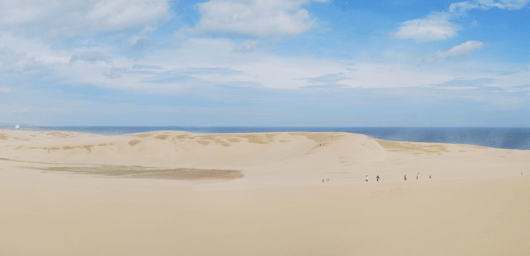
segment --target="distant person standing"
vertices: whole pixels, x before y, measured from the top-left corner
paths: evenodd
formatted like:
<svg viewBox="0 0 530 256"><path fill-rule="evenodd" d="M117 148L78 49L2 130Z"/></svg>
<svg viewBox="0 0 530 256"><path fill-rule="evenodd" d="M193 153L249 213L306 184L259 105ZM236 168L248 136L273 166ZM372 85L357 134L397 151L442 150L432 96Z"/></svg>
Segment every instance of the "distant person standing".
<svg viewBox="0 0 530 256"><path fill-rule="evenodd" d="M377 175L376 177L377 183L379 180L379 175Z"/></svg>
<svg viewBox="0 0 530 256"><path fill-rule="evenodd" d="M327 179L327 183L329 183L329 179Z"/></svg>
<svg viewBox="0 0 530 256"><path fill-rule="evenodd" d="M325 182L323 178L322 181L323 184Z"/></svg>
<svg viewBox="0 0 530 256"><path fill-rule="evenodd" d="M404 177L404 181L407 181L407 177L405 173Z"/></svg>
<svg viewBox="0 0 530 256"><path fill-rule="evenodd" d="M429 175L429 180L431 180L431 175Z"/></svg>
<svg viewBox="0 0 530 256"><path fill-rule="evenodd" d="M419 173L417 173L416 178L416 180L419 180Z"/></svg>
<svg viewBox="0 0 530 256"><path fill-rule="evenodd" d="M368 182L368 176L366 174L365 181Z"/></svg>

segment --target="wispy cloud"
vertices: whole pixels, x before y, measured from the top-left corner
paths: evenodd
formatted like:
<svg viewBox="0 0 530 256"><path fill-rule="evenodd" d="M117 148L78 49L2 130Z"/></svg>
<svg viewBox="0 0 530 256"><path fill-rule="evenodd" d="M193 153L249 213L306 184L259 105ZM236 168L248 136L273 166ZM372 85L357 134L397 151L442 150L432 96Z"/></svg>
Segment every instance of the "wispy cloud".
<svg viewBox="0 0 530 256"><path fill-rule="evenodd" d="M491 85L492 87L496 87L501 88L506 90L512 88L518 88L518 87L527 85L530 80L530 67L527 67L527 69L521 70L517 72L512 72L503 74L493 75L496 79Z"/></svg>
<svg viewBox="0 0 530 256"><path fill-rule="evenodd" d="M0 88L0 93L10 93L11 91L11 89L9 88Z"/></svg>
<svg viewBox="0 0 530 256"><path fill-rule="evenodd" d="M135 55L142 55L146 49L147 50L151 45L151 41L145 36L134 36L130 38L129 42L131 53Z"/></svg>
<svg viewBox="0 0 530 256"><path fill-rule="evenodd" d="M397 31L393 34L396 39L413 39L417 42L426 42L446 40L455 37L462 28L462 26L456 23L455 20L460 17L466 16L468 11L474 9L478 9L485 10L493 8L512 10L520 9L526 6L530 1L530 0L473 0L475 1L470 1L455 3L451 4L447 10L432 13L422 18L402 22Z"/></svg>
<svg viewBox="0 0 530 256"><path fill-rule="evenodd" d="M159 73L152 77L145 78L141 81L145 83L168 84L177 84L188 83L188 85L207 84L214 84L213 80L214 80L220 76L229 77L240 76L245 75L244 72L227 68L217 68L195 67L190 67L190 68L168 71L163 71Z"/></svg>
<svg viewBox="0 0 530 256"><path fill-rule="evenodd" d="M131 67L131 68L137 70L161 70L165 68L160 66L154 65L150 65L136 64Z"/></svg>
<svg viewBox="0 0 530 256"><path fill-rule="evenodd" d="M530 93L530 84L528 84L524 85L516 86L506 89L505 92L514 93L518 93L522 92L525 93Z"/></svg>
<svg viewBox="0 0 530 256"><path fill-rule="evenodd" d="M460 58L465 57L470 55L472 51L477 50L482 48L484 44L482 42L474 41L468 41L459 45L455 46L448 51L447 52L441 51L439 51L435 54L437 58L442 58L440 59L449 58Z"/></svg>
<svg viewBox="0 0 530 256"><path fill-rule="evenodd" d="M16 52L9 48L5 47L0 49L0 72L13 72L18 73L42 68L44 66L32 56L30 57L23 53Z"/></svg>
<svg viewBox="0 0 530 256"><path fill-rule="evenodd" d="M70 64L74 63L78 61L83 61L87 63L96 64L94 63L101 62L110 63L111 59L110 57L106 55L101 52L91 51L82 51L84 52L79 52L73 55L71 58L69 62Z"/></svg>
<svg viewBox="0 0 530 256"><path fill-rule="evenodd" d="M349 79L351 79L343 73L337 73L335 74L329 74L317 77L307 79L307 82L311 84L323 84L332 85L336 84L341 81Z"/></svg>
<svg viewBox="0 0 530 256"><path fill-rule="evenodd" d="M247 40L238 45L234 48L234 52L238 52L243 53L253 52L261 42L262 41L256 40Z"/></svg>
<svg viewBox="0 0 530 256"><path fill-rule="evenodd" d="M31 111L27 109L20 109L18 110L14 110L10 112L13 114L17 113L20 114L30 113Z"/></svg>
<svg viewBox="0 0 530 256"><path fill-rule="evenodd" d="M418 42L425 42L445 40L454 37L461 28L460 26L451 22L452 15L446 12L439 12L428 15L424 18L407 21L402 23L397 32L394 33L394 37L400 39L413 39Z"/></svg>
<svg viewBox="0 0 530 256"><path fill-rule="evenodd" d="M501 9L515 10L520 9L524 7L529 3L530 3L530 0L476 0L475 3L476 8L480 8L484 9L491 8L495 7Z"/></svg>
<svg viewBox="0 0 530 256"><path fill-rule="evenodd" d="M484 87L489 84L491 84L494 80L495 79L481 78L479 79L455 79L443 82L444 83L438 84L434 84L433 83L432 88L438 89L451 90L471 90L479 88Z"/></svg>
<svg viewBox="0 0 530 256"><path fill-rule="evenodd" d="M114 79L122 77L121 76L121 74L117 71L113 69L114 70L102 72L104 73L102 74L110 79Z"/></svg>

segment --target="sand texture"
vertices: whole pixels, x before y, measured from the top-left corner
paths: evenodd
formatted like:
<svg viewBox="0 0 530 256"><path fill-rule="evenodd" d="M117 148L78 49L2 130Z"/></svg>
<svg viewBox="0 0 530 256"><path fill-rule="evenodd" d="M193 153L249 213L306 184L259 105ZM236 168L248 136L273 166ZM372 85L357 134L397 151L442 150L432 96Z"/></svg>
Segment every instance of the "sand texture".
<svg viewBox="0 0 530 256"><path fill-rule="evenodd" d="M530 255L530 151L497 149L467 145L383 141L356 134L334 133L197 134L171 131L112 136L65 132L37 132L0 130L0 255L405 255ZM402 179L406 173L408 181Z"/></svg>

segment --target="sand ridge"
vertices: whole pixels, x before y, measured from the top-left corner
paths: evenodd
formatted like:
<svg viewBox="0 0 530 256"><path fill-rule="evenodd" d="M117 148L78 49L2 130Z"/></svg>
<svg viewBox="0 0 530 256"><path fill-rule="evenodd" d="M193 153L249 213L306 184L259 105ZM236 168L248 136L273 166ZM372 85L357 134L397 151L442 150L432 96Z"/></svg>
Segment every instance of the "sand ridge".
<svg viewBox="0 0 530 256"><path fill-rule="evenodd" d="M266 179L279 178L286 179L286 175L301 182L322 178L331 178L345 182L364 181L363 177L379 175L386 181L394 181L401 180L404 174L413 175L417 172L439 178L453 178L490 177L506 175L506 163L510 163L510 175L526 170L530 157L529 151L497 149L467 145L386 141L370 138L364 135L344 133L271 133L247 134L195 134L187 132L167 131L111 136L65 132L39 132L1 131L0 157L13 159L54 163L75 163L105 165L134 165L146 167L163 167L167 169L236 170L243 172L246 178L256 181ZM459 176L448 173L448 168L458 172Z"/></svg>

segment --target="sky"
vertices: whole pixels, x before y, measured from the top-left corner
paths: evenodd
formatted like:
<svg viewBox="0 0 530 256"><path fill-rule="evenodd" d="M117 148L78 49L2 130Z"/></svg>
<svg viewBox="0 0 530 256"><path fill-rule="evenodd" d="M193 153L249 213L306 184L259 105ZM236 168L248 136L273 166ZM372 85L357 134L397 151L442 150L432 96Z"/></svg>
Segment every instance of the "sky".
<svg viewBox="0 0 530 256"><path fill-rule="evenodd" d="M429 127L530 127L530 0L472 0L468 1L398 0L347 1L329 0L212 0L205 1L165 0L72 0L64 1L0 0L0 123L65 126L266 126Z"/></svg>

